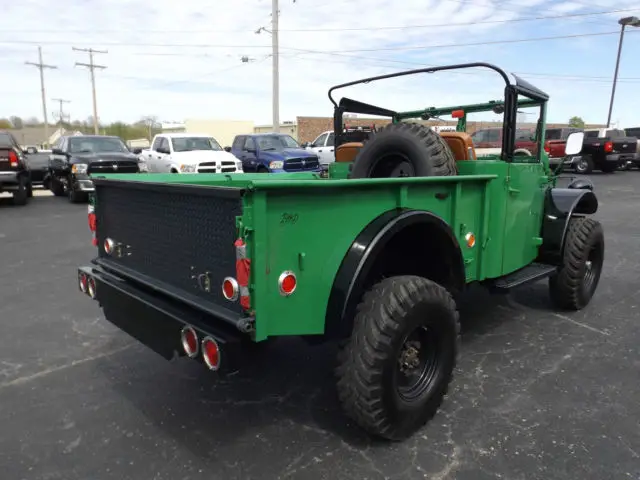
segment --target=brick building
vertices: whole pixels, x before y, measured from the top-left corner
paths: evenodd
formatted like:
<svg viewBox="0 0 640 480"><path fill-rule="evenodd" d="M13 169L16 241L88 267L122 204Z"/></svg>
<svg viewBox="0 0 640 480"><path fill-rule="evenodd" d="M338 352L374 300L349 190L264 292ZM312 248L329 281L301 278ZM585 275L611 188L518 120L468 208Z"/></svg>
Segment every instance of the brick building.
<svg viewBox="0 0 640 480"><path fill-rule="evenodd" d="M316 117L298 116L296 121L297 125L297 139L300 143L313 141L319 135L323 132L333 130L333 117ZM390 123L390 119L380 118L360 118L344 118L344 124L348 126L382 126ZM467 121L467 132L472 133L481 128L501 127L501 122L475 121ZM456 126L456 121L422 121L421 123L432 126ZM546 128L553 128L568 127L567 123L548 123ZM519 123L518 126L524 128L535 128L535 123ZM598 128L605 127L605 125L586 125L586 128Z"/></svg>

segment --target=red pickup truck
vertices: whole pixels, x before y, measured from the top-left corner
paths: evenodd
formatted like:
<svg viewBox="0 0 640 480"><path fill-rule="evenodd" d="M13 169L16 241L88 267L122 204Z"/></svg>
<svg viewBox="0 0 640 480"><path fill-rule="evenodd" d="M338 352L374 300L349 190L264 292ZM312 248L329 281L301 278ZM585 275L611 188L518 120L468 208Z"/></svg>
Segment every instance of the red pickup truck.
<svg viewBox="0 0 640 480"><path fill-rule="evenodd" d="M502 127L494 127L492 128L480 129L471 134L475 148L481 149L488 148L500 148L502 145ZM515 154L521 153L529 155L537 155L537 143L533 139L536 132L532 129L517 129L515 141Z"/></svg>
<svg viewBox="0 0 640 480"><path fill-rule="evenodd" d="M570 133L584 131L580 128L566 127L564 128L548 128L545 132L545 141L544 150L549 156L549 161L550 165L554 166L565 160L565 147L567 138Z"/></svg>

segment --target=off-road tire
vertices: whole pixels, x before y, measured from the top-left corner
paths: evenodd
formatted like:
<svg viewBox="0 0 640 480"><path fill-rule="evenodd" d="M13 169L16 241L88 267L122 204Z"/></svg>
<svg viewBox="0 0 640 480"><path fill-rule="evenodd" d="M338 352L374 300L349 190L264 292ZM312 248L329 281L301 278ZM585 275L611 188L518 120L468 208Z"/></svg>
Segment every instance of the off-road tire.
<svg viewBox="0 0 640 480"><path fill-rule="evenodd" d="M589 155L581 158L581 160L574 164L574 169L576 173L583 174L590 174L594 168L594 164L592 159Z"/></svg>
<svg viewBox="0 0 640 480"><path fill-rule="evenodd" d="M358 307L351 336L340 344L336 371L338 396L346 415L371 434L385 439L397 441L407 438L433 417L444 399L453 375L459 348L459 317L454 300L446 289L433 281L418 276L397 276L384 279L369 290ZM427 369L426 380L422 382L422 389L412 400L402 395L398 387L398 381L404 378L398 368L407 337L414 331L420 331L420 327L427 327L430 346L424 352L435 352L435 362Z"/></svg>
<svg viewBox="0 0 640 480"><path fill-rule="evenodd" d="M12 204L19 206L23 206L27 204L29 198L27 181L24 176L18 179L18 189L12 193Z"/></svg>
<svg viewBox="0 0 640 480"><path fill-rule="evenodd" d="M444 139L437 133L426 126L415 123L397 123L387 125L365 140L353 163L350 178L383 178L395 176L413 176L417 177L432 176L451 176L457 174L457 165L453 153ZM402 172L401 164L406 167Z"/></svg>
<svg viewBox="0 0 640 480"><path fill-rule="evenodd" d="M557 307L568 310L579 310L585 307L590 301L597 287L602 270L604 255L604 238L603 229L600 223L592 218L584 217L572 217L569 222L564 248L563 260L560 269L549 280L549 288L551 300Z"/></svg>

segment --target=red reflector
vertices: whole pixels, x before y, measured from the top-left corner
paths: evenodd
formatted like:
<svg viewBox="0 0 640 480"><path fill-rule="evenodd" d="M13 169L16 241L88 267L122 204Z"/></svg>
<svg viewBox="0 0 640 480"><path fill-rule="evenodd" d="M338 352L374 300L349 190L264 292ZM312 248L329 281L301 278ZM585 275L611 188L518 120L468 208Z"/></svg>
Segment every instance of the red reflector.
<svg viewBox="0 0 640 480"><path fill-rule="evenodd" d="M294 273L289 271L285 271L280 275L279 280L279 287L281 295L287 296L292 294L295 290L297 285L297 281L296 277Z"/></svg>
<svg viewBox="0 0 640 480"><path fill-rule="evenodd" d="M196 333L194 329L189 326L185 326L181 332L181 342L184 350L187 355L192 358L196 356L198 352L198 338Z"/></svg>
<svg viewBox="0 0 640 480"><path fill-rule="evenodd" d="M230 277L226 277L223 282L222 287L223 296L228 300L233 301L237 300L238 296L238 282L234 279Z"/></svg>
<svg viewBox="0 0 640 480"><path fill-rule="evenodd" d="M214 339L210 337L206 337L202 342L203 359L208 368L213 371L218 370L220 362L220 353L219 348L217 343Z"/></svg>
<svg viewBox="0 0 640 480"><path fill-rule="evenodd" d="M87 292L88 280L87 275L83 273L82 272L79 276L79 287L81 292L85 293Z"/></svg>
<svg viewBox="0 0 640 480"><path fill-rule="evenodd" d="M11 167L18 167L18 162L19 160L17 155L14 151L10 150L8 154L8 157L10 164Z"/></svg>
<svg viewBox="0 0 640 480"><path fill-rule="evenodd" d="M545 146L544 149L545 152L548 153L550 152L550 148L549 146Z"/></svg>
<svg viewBox="0 0 640 480"><path fill-rule="evenodd" d="M453 118L460 118L464 117L464 110L455 110L451 112L452 119Z"/></svg>
<svg viewBox="0 0 640 480"><path fill-rule="evenodd" d="M94 278L90 277L88 278L87 287L87 292L91 298L96 298L96 284Z"/></svg>
<svg viewBox="0 0 640 480"><path fill-rule="evenodd" d="M103 245L105 253L108 255L111 255L113 251L115 245L113 240L109 238L108 238L104 241L104 245Z"/></svg>
<svg viewBox="0 0 640 480"><path fill-rule="evenodd" d="M613 151L613 143L609 141L606 141L604 145L604 151L608 153L609 153Z"/></svg>
<svg viewBox="0 0 640 480"><path fill-rule="evenodd" d="M89 227L92 232L95 232L97 227L97 222L95 213L89 213L88 216L88 221Z"/></svg>

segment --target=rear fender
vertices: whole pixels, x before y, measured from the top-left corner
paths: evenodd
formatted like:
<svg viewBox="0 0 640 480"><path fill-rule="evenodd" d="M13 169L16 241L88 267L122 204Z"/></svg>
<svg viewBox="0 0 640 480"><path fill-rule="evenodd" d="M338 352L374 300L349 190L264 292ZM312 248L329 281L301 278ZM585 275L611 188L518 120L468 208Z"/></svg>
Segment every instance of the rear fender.
<svg viewBox="0 0 640 480"><path fill-rule="evenodd" d="M569 221L574 216L590 215L596 212L598 208L598 200L592 189L577 187L577 183L573 188L553 188L548 190L545 197L544 214L542 229L542 236L543 240L538 261L558 266L562 262L564 244Z"/></svg>
<svg viewBox="0 0 640 480"><path fill-rule="evenodd" d="M457 240L449 225L440 217L430 212L400 209L386 212L374 220L360 233L347 252L335 278L328 302L325 325L325 338L343 338L350 333L357 306L366 290L378 279L373 269L379 267L386 248L394 238L399 241L401 233L428 232L431 239L422 236L418 238L410 237L419 245L424 237L424 245L435 237L439 243L438 252L446 252L446 258L433 251L417 252L416 257L423 253L433 255L433 263L441 267L446 266L446 281L441 281L454 295L465 287L465 269L461 250ZM394 272L394 274L411 274L429 276L429 272L423 272L411 267L420 263L410 260L408 271ZM445 269L441 268L437 271L441 275Z"/></svg>

